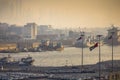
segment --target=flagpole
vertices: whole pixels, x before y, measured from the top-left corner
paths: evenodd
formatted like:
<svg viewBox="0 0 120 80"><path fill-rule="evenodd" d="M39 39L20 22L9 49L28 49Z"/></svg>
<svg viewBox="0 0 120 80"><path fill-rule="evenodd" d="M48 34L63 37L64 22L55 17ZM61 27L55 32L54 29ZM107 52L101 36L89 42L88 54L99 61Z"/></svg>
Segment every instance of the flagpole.
<svg viewBox="0 0 120 80"><path fill-rule="evenodd" d="M82 36L82 51L81 62L82 70L83 68L83 39L84 33L80 36Z"/></svg>
<svg viewBox="0 0 120 80"><path fill-rule="evenodd" d="M99 80L101 80L100 76L101 78L101 62L100 64L101 60L101 54L100 41L100 37L103 35L97 35L99 39Z"/></svg>
<svg viewBox="0 0 120 80"><path fill-rule="evenodd" d="M113 71L113 36L114 32L110 32L112 33L112 73Z"/></svg>
<svg viewBox="0 0 120 80"><path fill-rule="evenodd" d="M83 56L84 58L83 53L83 41L84 33L83 31L81 35L82 37L82 50L81 61L81 66L83 70Z"/></svg>

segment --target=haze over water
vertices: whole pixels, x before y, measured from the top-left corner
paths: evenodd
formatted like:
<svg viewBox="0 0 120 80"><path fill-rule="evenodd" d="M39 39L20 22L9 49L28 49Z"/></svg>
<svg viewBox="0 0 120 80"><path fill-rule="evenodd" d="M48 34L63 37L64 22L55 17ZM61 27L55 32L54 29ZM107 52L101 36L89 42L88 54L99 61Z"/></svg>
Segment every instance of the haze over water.
<svg viewBox="0 0 120 80"><path fill-rule="evenodd" d="M81 48L70 47L66 48L65 47L64 51L58 52L60 51L54 51L38 52L30 52L18 53L14 53L10 55L16 59L22 58L23 57L27 57L29 55L33 57L33 59L35 59L34 65L39 66L62 66L69 65L67 66L71 65L69 66L76 65L81 65ZM96 48L92 51L89 51L89 48L84 48L84 65L89 64L95 64L97 63L99 59L98 58L98 47ZM109 46L103 45L105 46L101 46L101 60L103 61L110 60L112 59L111 54L112 53L111 50L111 46ZM114 60L119 60L120 58L120 46L116 46L115 48L114 46ZM1 53L1 57L4 56L8 56L8 53Z"/></svg>

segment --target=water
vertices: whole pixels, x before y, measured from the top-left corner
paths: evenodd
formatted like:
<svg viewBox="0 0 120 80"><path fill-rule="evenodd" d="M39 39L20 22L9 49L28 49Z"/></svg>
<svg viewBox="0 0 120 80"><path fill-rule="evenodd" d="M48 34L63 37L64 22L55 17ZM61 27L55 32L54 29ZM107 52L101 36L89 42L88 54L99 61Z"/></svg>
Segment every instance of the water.
<svg viewBox="0 0 120 80"><path fill-rule="evenodd" d="M21 53L12 53L11 56L17 59L24 57L27 57L28 55L32 56L35 60L34 65L39 66L60 66L71 65L69 66L76 65L81 65L81 48L69 47L67 48L65 48L64 51L55 51L39 52L29 52L25 53L27 52ZM93 64L97 63L99 59L98 58L99 50L100 49L96 48L92 51L89 51L89 48L84 48L84 61L83 59L85 65L86 64ZM101 60L103 61L110 60L112 59L111 54L111 50L112 50L111 46L109 46L103 45L105 46L101 46ZM114 60L120 60L120 46L116 46L115 48L114 46ZM2 53L1 52L0 57L5 56L9 55L7 54L9 53Z"/></svg>

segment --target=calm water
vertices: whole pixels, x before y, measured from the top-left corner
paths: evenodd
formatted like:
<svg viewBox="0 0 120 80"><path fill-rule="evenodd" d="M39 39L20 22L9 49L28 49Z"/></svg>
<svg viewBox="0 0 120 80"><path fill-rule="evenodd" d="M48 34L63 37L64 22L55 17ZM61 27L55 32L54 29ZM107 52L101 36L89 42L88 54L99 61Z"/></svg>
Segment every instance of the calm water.
<svg viewBox="0 0 120 80"><path fill-rule="evenodd" d="M81 48L69 47L67 48L65 48L64 51L58 52L60 51L55 51L39 52L33 52L21 53L17 53L11 54L11 56L17 59L28 56L28 55L32 56L35 60L34 65L41 66L57 66L72 65L80 65L81 63ZM89 51L89 48L84 48L84 64L92 64L97 63L99 59L98 58L98 48L96 48L92 51ZM109 46L103 45L105 46L101 46L101 60L103 61L107 60L111 60L111 46ZM116 60L120 60L120 46L116 46L118 47L114 47L114 59ZM2 53L1 52L0 57L9 55L6 53Z"/></svg>

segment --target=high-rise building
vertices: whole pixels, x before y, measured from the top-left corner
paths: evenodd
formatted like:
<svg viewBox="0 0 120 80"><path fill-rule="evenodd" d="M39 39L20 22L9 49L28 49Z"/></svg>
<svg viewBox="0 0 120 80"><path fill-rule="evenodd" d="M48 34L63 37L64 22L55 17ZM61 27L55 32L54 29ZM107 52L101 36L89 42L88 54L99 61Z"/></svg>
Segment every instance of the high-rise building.
<svg viewBox="0 0 120 80"><path fill-rule="evenodd" d="M36 39L37 33L37 24L35 23L26 23L28 24L24 25L23 33L23 37L26 39Z"/></svg>

